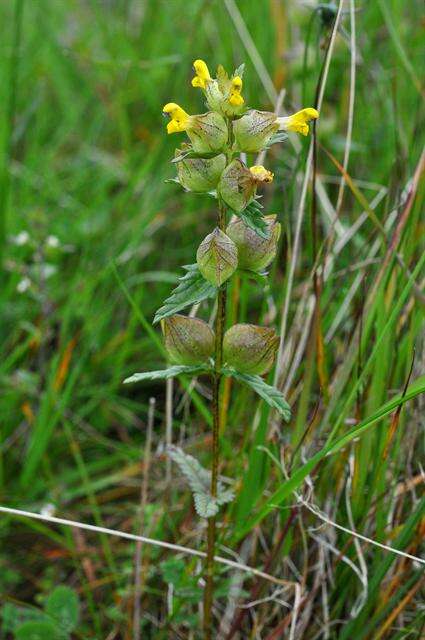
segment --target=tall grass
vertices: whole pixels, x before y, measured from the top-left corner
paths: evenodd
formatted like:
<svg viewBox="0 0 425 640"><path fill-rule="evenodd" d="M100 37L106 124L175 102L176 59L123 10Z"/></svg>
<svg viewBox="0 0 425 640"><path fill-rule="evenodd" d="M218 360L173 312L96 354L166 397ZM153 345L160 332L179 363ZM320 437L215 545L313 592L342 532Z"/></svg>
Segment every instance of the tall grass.
<svg viewBox="0 0 425 640"><path fill-rule="evenodd" d="M156 399L143 535L201 551L204 533L194 515L189 494L173 467L171 483L165 480L165 414L172 415L172 440L209 465L209 390L202 380L179 380L167 402L163 382L128 390L120 383L131 372L162 367L162 345L149 321L180 275L178 265L192 263L197 244L214 222L214 203L176 192L163 182L174 175L169 161L174 143L164 136L160 109L189 86L191 63L197 57L232 68L246 60L247 101L272 111L282 89L287 88L282 105L288 111L314 101L336 13L297 2L174 1L2 2L0 16L7 27L0 49L0 96L9 113L2 123L2 197L4 243L0 297L2 346L0 366L1 463L0 504L37 513L47 505L59 516L129 533L139 533L138 514L150 397ZM309 164L309 140L289 141L268 151L267 162L277 175L276 186L264 198L268 211L277 213L285 232L263 303L261 285L241 279L229 291L229 322L251 320L284 328L285 340L275 376L295 414L288 427L242 386L233 388L221 441L223 476L240 479L236 502L226 510L219 531L219 554L291 583L279 585L239 569L223 567L214 614L223 638L419 639L423 631L423 566L409 556L420 556L423 537L423 313L423 75L421 65L420 2L384 1L359 4L345 1L331 54L317 133L317 162ZM0 592L2 606L39 608L56 585L65 583L78 591L82 610L75 638L132 638L135 542L1 513ZM200 633L201 560L144 544L142 556L141 634L143 638L198 638ZM187 111L202 112L198 93L185 91ZM314 275L319 277L320 306L315 305ZM3 620L3 638L14 636Z"/></svg>

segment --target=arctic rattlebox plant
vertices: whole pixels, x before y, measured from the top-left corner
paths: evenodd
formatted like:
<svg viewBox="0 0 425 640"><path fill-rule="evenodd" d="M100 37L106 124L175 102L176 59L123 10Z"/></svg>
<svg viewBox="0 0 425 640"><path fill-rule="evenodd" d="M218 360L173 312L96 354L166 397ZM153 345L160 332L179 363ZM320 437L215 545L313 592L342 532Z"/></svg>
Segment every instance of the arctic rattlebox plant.
<svg viewBox="0 0 425 640"><path fill-rule="evenodd" d="M286 130L308 135L309 121L319 116L314 108L304 109L288 117L279 117L273 113L247 109L242 94L243 64L230 77L221 65L217 68L217 78L212 78L205 62L197 59L194 63L195 75L191 85L203 90L209 111L191 116L175 102L163 106L163 114L168 117L167 133L187 133L188 140L177 149L173 161L177 170L176 181L187 191L210 194L217 199L217 225L200 243L196 253L196 263L183 267L186 271L176 288L155 315L154 323L161 322L166 349L172 366L163 370L133 374L125 383L154 379L163 379L180 375L207 375L211 378L213 423L212 444L212 466L210 471L202 467L197 460L175 447L168 452L187 479L192 490L197 513L207 520L207 544L204 577L203 629L206 640L212 637L212 611L217 517L221 506L233 500L234 494L219 478L219 441L221 413L221 384L223 377L231 377L250 388L289 421L290 409L280 392L261 378L272 368L279 345L279 338L272 327L262 327L251 324L236 324L227 328L226 309L226 288L230 278L241 271L258 278L275 257L280 233L280 225L275 215L265 215L256 192L272 182L274 174L261 165L248 166L240 158L240 153L256 153L286 138ZM204 320L179 314L184 308L209 299L214 300L215 318L213 329Z"/></svg>

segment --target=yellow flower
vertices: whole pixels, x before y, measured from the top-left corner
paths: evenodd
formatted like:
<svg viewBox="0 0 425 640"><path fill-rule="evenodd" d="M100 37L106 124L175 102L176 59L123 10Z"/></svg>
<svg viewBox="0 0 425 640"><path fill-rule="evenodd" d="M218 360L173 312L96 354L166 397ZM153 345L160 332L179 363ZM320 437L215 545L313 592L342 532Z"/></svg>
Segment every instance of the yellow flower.
<svg viewBox="0 0 425 640"><path fill-rule="evenodd" d="M194 61L193 66L196 74L192 81L192 86L204 89L206 88L207 84L211 79L210 73L206 64L203 60L198 59Z"/></svg>
<svg viewBox="0 0 425 640"><path fill-rule="evenodd" d="M261 165L256 165L249 168L250 173L251 173L255 180L259 182L270 183L273 181L274 174L266 169Z"/></svg>
<svg viewBox="0 0 425 640"><path fill-rule="evenodd" d="M279 125L279 130L285 130L300 133L305 136L307 136L309 132L309 127L308 122L318 118L319 114L317 110L313 108L305 108L288 117L281 117L277 118Z"/></svg>
<svg viewBox="0 0 425 640"><path fill-rule="evenodd" d="M231 82L231 89L230 93L229 102L232 106L240 106L244 104L244 100L241 95L242 85L242 80L239 76L235 76Z"/></svg>
<svg viewBox="0 0 425 640"><path fill-rule="evenodd" d="M163 114L169 116L170 120L167 125L167 130L168 134L185 131L188 127L190 119L190 117L180 106L175 103L167 103L163 108Z"/></svg>

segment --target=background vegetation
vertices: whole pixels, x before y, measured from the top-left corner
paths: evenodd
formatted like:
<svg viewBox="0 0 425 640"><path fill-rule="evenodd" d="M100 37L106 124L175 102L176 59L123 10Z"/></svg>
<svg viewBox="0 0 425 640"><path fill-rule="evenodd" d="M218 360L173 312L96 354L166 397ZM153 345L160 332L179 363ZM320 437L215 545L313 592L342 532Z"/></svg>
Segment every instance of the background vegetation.
<svg viewBox="0 0 425 640"><path fill-rule="evenodd" d="M179 136L166 137L160 110L165 102L176 101L193 114L204 110L200 93L190 88L192 60L203 57L213 69L222 62L230 71L245 61L244 94L248 104L273 111L279 96L287 113L313 103L337 7L297 1L173 0L19 0L0 3L1 21L5 28L0 47L1 156L0 181L1 228L0 504L136 533L140 526L139 497L143 473L148 482L143 522L144 535L201 550L205 539L187 487L163 454L167 426L172 424L172 440L208 465L209 435L209 390L203 379L191 382L191 393L178 382L122 387L122 380L133 372L163 367L164 359L157 330L149 329L152 316L181 274L178 265L193 262L197 244L214 221L214 201L181 193L163 180L175 175L170 160ZM237 480L237 499L224 511L219 553L292 583L285 586L222 565L215 615L224 637L336 639L420 638L424 628L423 564L385 550L338 528L335 524L417 557L424 531L423 467L423 338L423 184L420 179L423 138L423 40L420 0L378 0L345 4L331 58L319 123L315 200L310 181L304 206L300 202L310 140L297 138L272 148L265 163L277 176L264 201L268 212L276 212L284 229L279 256L267 287L267 303L260 306L261 285L248 281L236 282L231 292L231 317L279 326L287 319L279 381L294 412L289 426L280 421L247 390L234 385L222 441L222 475ZM134 542L4 514L0 514L0 591L3 638L27 638L22 621L39 618L40 637L48 638L46 618L61 619L61 628L74 638L133 638ZM140 621L143 638L199 638L200 559L146 545L142 549L143 590ZM321 456L325 446L358 425L366 429L331 456ZM312 267L327 264L318 313L314 314ZM147 477L146 436L149 398L155 398L152 454ZM351 122L353 127L346 188L340 197L340 176ZM294 238L302 214L298 252Z"/></svg>

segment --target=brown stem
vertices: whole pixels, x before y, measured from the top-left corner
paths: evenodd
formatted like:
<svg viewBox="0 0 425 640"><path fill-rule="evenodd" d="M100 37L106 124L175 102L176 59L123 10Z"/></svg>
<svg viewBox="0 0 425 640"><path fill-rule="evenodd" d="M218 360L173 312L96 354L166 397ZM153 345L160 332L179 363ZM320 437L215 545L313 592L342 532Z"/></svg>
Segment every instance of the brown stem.
<svg viewBox="0 0 425 640"><path fill-rule="evenodd" d="M210 491L212 496L216 497L217 491L219 456L220 410L220 391L222 359L223 337L225 322L226 300L226 285L222 285L217 294L217 313L215 323L215 363L213 377L213 397L212 401L213 421L212 466ZM205 640L212 640L212 611L214 584L214 559L216 535L216 517L212 517L208 519L207 540L207 553L205 565L204 615L203 624ZM225 231L225 207L223 202L219 199L218 225L221 230Z"/></svg>

